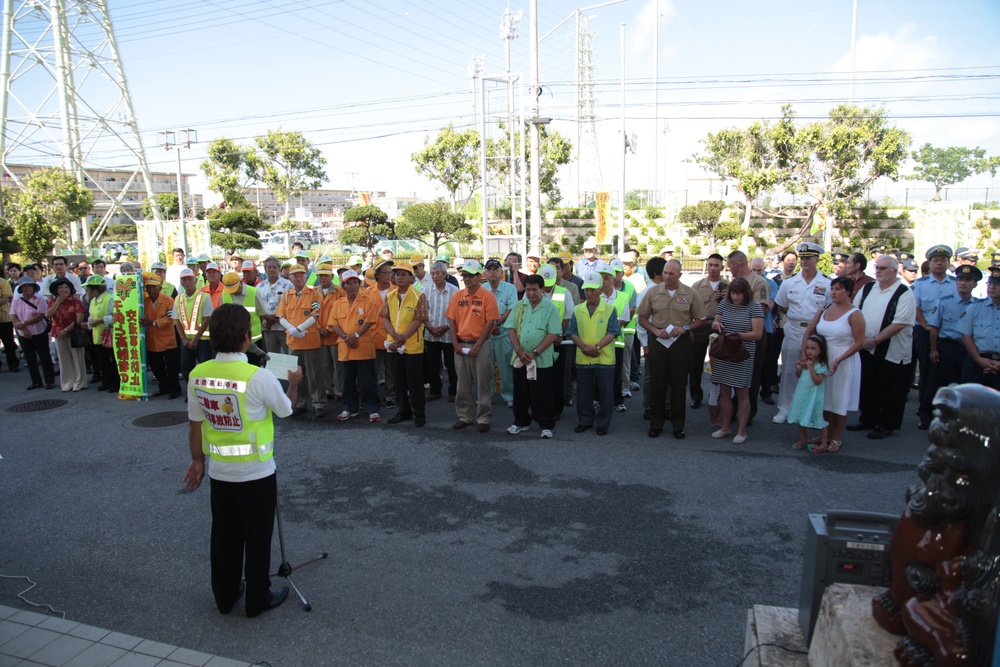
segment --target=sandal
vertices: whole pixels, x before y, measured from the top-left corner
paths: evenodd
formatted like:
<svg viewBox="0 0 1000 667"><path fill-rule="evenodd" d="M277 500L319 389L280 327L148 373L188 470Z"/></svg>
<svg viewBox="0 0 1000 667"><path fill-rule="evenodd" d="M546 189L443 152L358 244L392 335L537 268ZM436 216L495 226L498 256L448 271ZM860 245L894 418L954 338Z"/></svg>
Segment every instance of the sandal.
<svg viewBox="0 0 1000 667"><path fill-rule="evenodd" d="M812 443L808 445L808 452L815 454L825 453L829 451L828 446L820 443Z"/></svg>
<svg viewBox="0 0 1000 667"><path fill-rule="evenodd" d="M807 442L801 440L796 442L790 447L795 450L802 450L806 448Z"/></svg>
<svg viewBox="0 0 1000 667"><path fill-rule="evenodd" d="M837 440L830 440L827 447L826 451L829 453L834 453L838 452L841 448L841 441Z"/></svg>

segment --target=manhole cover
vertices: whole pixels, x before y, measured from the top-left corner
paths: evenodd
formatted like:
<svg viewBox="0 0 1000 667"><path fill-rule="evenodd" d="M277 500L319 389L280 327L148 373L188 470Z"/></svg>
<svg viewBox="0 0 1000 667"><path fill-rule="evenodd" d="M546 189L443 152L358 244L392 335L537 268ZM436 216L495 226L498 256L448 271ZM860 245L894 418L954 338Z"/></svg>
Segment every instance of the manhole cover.
<svg viewBox="0 0 1000 667"><path fill-rule="evenodd" d="M17 404L7 408L7 412L14 413L27 413L45 411L55 409L69 404L69 401L64 399L47 399L33 401Z"/></svg>
<svg viewBox="0 0 1000 667"><path fill-rule="evenodd" d="M181 411L171 411L148 414L137 418L132 421L132 425L143 428L156 428L176 426L187 423L188 419L187 412Z"/></svg>

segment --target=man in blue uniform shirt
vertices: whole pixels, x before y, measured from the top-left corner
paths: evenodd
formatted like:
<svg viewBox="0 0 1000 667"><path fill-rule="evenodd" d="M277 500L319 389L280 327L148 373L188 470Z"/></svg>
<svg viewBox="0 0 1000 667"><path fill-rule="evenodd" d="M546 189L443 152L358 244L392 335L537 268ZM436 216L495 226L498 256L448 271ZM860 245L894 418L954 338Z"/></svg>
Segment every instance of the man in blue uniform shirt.
<svg viewBox="0 0 1000 667"><path fill-rule="evenodd" d="M941 297L954 294L957 290L955 278L947 273L952 252L948 245L935 245L926 251L925 256L930 265L931 273L918 279L913 283L913 295L916 300L916 324L913 335L914 357L919 375L918 384L918 397L920 405L931 405L933 398L930 382L930 325L927 318L935 317ZM920 419L923 423L925 415L921 415ZM925 418L929 425L930 416Z"/></svg>
<svg viewBox="0 0 1000 667"><path fill-rule="evenodd" d="M959 321L958 328L969 356L965 360L961 377L961 383L976 382L1000 391L1000 267L992 266L987 288L988 299L972 303Z"/></svg>
<svg viewBox="0 0 1000 667"><path fill-rule="evenodd" d="M968 354L962 342L962 335L958 329L958 324L970 305L979 300L971 296L977 284L982 278L982 273L977 267L970 265L962 265L956 268L957 294L942 296L935 313L926 319L930 327L929 380L930 385L927 394L931 400L925 403L921 401L918 410L918 428L923 431L928 428L933 415L933 398L940 388L960 381L962 368Z"/></svg>

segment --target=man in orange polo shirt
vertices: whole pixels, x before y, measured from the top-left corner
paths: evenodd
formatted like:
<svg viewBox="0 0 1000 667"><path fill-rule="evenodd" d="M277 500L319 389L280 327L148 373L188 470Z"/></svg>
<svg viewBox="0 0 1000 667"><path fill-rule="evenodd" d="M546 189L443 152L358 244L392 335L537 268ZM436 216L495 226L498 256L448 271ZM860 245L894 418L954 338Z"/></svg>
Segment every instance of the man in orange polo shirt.
<svg viewBox="0 0 1000 667"><path fill-rule="evenodd" d="M384 346L387 339L383 321L379 318L373 327L372 336L376 355L375 360L376 376L383 384L383 388L380 393L384 405L391 408L396 406L395 397L395 379L393 373L393 364L387 361L389 357ZM368 288L369 293L378 300L379 311L385 302L389 291L393 289L393 263L389 260L382 260L372 269L374 281Z"/></svg>
<svg viewBox="0 0 1000 667"><path fill-rule="evenodd" d="M338 348L339 338L329 327L328 323L335 301L344 294L343 289L332 282L333 272L333 264L320 262L316 268L316 274L318 282L315 287L321 298L321 315L319 321L321 368L321 374L327 399L337 401L341 399L342 389L342 383L338 359Z"/></svg>
<svg viewBox="0 0 1000 667"><path fill-rule="evenodd" d="M223 286L221 281L222 274L217 263L211 262L206 265L204 272L208 283L201 290L210 296L212 303L214 309L218 309L222 304Z"/></svg>
<svg viewBox="0 0 1000 667"><path fill-rule="evenodd" d="M144 302L144 317L140 319L140 324L145 327L148 366L159 384L158 391L152 394L153 397L168 395L170 399L177 399L181 394L179 379L180 356L171 313L175 303L171 297L161 293L163 281L156 273L146 273L143 277L146 295Z"/></svg>
<svg viewBox="0 0 1000 667"><path fill-rule="evenodd" d="M290 279L294 288L284 293L276 311L280 324L285 328L287 336L287 344L291 354L297 357L307 380L308 390L315 412L314 419L324 418L327 399L321 373L322 363L320 349L319 319L321 314L321 297L315 289L306 285L306 269L300 265L290 267ZM293 412L293 417L307 413L304 393L300 393L298 403Z"/></svg>
<svg viewBox="0 0 1000 667"><path fill-rule="evenodd" d="M356 272L349 270L341 273L341 284L346 294L334 302L332 313L326 323L339 339L339 360L342 365L343 389L343 411L336 417L340 421L346 421L359 414L362 404L372 423L380 421L380 402L378 396L375 372L375 350L371 330L378 319L380 304L369 291L361 288L360 278Z"/></svg>
<svg viewBox="0 0 1000 667"><path fill-rule="evenodd" d="M456 399L456 412L459 418L453 425L453 429L461 429L476 422L478 432L488 432L491 417L492 355L488 339L499 318L497 302L492 293L481 286L480 279L483 269L481 264L474 260L465 260L459 271L464 287L453 296L445 313L450 329L458 379ZM472 386L477 390L477 406L472 405Z"/></svg>

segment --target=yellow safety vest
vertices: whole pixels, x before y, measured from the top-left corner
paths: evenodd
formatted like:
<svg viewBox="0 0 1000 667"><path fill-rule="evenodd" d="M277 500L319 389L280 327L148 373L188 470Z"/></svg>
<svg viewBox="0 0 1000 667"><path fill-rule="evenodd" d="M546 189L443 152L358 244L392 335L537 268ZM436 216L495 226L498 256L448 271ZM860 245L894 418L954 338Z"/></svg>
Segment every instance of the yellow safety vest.
<svg viewBox="0 0 1000 667"><path fill-rule="evenodd" d="M629 297L627 293L623 291L619 291L616 297L614 306L618 314L625 312L623 311L628 307ZM622 333L616 337L614 344L616 348L624 348L624 342L625 328L623 325L622 329Z"/></svg>
<svg viewBox="0 0 1000 667"><path fill-rule="evenodd" d="M255 373L262 370L245 362L222 362L211 360L200 364L191 372L189 384L193 400L198 401L206 417L201 426L203 452L213 460L227 462L265 461L273 457L274 434L272 414L268 408L265 418L251 421L246 415L246 391L248 383Z"/></svg>
<svg viewBox="0 0 1000 667"><path fill-rule="evenodd" d="M578 336L583 342L590 345L596 345L607 333L608 325L614 309L611 305L601 300L593 314L590 313L586 301L574 307ZM576 354L576 364L581 365L608 365L613 366L615 362L613 346L605 346L600 351L599 357L595 358L586 355L578 348Z"/></svg>
<svg viewBox="0 0 1000 667"><path fill-rule="evenodd" d="M244 284L243 306L249 314L251 319L251 340L256 342L262 335L262 329L260 317L257 313L255 297L256 288ZM233 295L224 292L221 300L223 304L234 302Z"/></svg>
<svg viewBox="0 0 1000 667"><path fill-rule="evenodd" d="M175 306L182 329L188 338L193 338L198 332L200 325L199 321L200 317L203 299L207 294L199 289L193 297L187 297L186 293L179 295L175 302ZM187 309L187 304L193 298L193 306L189 312ZM204 334L209 334L207 327Z"/></svg>
<svg viewBox="0 0 1000 667"><path fill-rule="evenodd" d="M102 334L106 327L103 323L103 318L108 315L108 300L113 298L111 293L106 291L98 297L90 301L89 306L89 318L95 320L101 320L102 323L96 326L92 330L92 342L96 345L100 345Z"/></svg>
<svg viewBox="0 0 1000 667"><path fill-rule="evenodd" d="M636 333L637 319L637 313L633 311L632 316L628 323L623 326L623 335L633 335ZM628 299L626 303L630 302L635 291L635 287L628 280L623 280L623 286L621 292L623 292L627 295ZM620 309L619 312L623 312Z"/></svg>
<svg viewBox="0 0 1000 667"><path fill-rule="evenodd" d="M400 304L398 289L391 290L386 296L388 307L389 319L397 333L402 334L412 323L419 300L419 293L413 290L411 285ZM424 325L420 324L416 331L405 343L405 354L418 354L424 352L423 341Z"/></svg>

